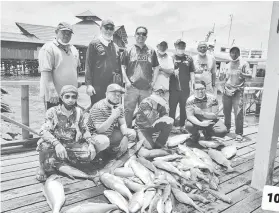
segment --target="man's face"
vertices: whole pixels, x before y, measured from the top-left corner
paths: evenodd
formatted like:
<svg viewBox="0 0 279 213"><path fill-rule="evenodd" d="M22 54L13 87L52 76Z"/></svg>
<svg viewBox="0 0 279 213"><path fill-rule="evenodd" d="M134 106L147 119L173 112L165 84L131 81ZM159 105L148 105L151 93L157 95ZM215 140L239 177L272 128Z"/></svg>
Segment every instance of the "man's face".
<svg viewBox="0 0 279 213"><path fill-rule="evenodd" d="M230 53L230 57L234 60L236 60L240 55L240 53L238 49L237 48L233 48Z"/></svg>
<svg viewBox="0 0 279 213"><path fill-rule="evenodd" d="M205 86L199 83L198 83L196 84L195 85L195 97L199 99L201 99L205 97L205 94L206 88L204 87Z"/></svg>
<svg viewBox="0 0 279 213"><path fill-rule="evenodd" d="M202 53L206 53L206 52L208 49L206 45L200 45L198 48L198 52Z"/></svg>
<svg viewBox="0 0 279 213"><path fill-rule="evenodd" d="M115 29L113 25L109 24L108 25L102 26L101 29L101 34L104 35L104 36L109 38L113 36Z"/></svg>
<svg viewBox="0 0 279 213"><path fill-rule="evenodd" d="M77 101L77 95L75 93L69 92L67 93L66 93L61 97L63 104L67 110L71 110L75 105Z"/></svg>
<svg viewBox="0 0 279 213"><path fill-rule="evenodd" d="M142 43L144 44L147 38L147 33L145 29L143 28L139 28L135 34L135 38L137 43Z"/></svg>
<svg viewBox="0 0 279 213"><path fill-rule="evenodd" d="M113 92L108 92L106 93L107 97L107 99L111 102L115 104L119 104L121 101L122 96L123 94L121 92L117 91L111 91Z"/></svg>
<svg viewBox="0 0 279 213"><path fill-rule="evenodd" d="M163 42L158 45L157 46L158 51L161 52L165 52L168 48L166 43L164 42Z"/></svg>
<svg viewBox="0 0 279 213"><path fill-rule="evenodd" d="M186 45L185 44L181 42L182 43L177 44L176 47L176 51L178 55L184 54L185 53Z"/></svg>
<svg viewBox="0 0 279 213"><path fill-rule="evenodd" d="M72 35L72 32L68 30L58 30L57 33L57 39L59 39L64 43L69 43L71 39Z"/></svg>

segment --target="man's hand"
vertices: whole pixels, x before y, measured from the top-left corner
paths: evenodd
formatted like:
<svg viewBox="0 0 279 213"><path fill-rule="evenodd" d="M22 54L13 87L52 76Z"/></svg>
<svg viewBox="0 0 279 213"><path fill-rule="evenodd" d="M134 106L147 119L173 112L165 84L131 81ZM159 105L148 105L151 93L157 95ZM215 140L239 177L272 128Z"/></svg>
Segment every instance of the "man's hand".
<svg viewBox="0 0 279 213"><path fill-rule="evenodd" d="M135 130L128 128L127 128L124 133L123 135L127 136L129 141L131 141L135 140L136 136L136 134Z"/></svg>
<svg viewBox="0 0 279 213"><path fill-rule="evenodd" d="M174 71L174 75L177 76L179 75L179 69L175 69Z"/></svg>
<svg viewBox="0 0 279 213"><path fill-rule="evenodd" d="M59 99L58 93L57 92L55 88L50 88L49 91L49 97L50 97L49 101L50 103L54 103L54 104L58 103Z"/></svg>
<svg viewBox="0 0 279 213"><path fill-rule="evenodd" d="M121 108L122 106L121 105L119 106L118 107L114 109L113 107L111 117L112 115L114 119L116 119L120 117L121 113Z"/></svg>
<svg viewBox="0 0 279 213"><path fill-rule="evenodd" d="M61 143L60 143L56 145L55 148L56 154L58 158L62 159L66 159L68 158L66 149L65 148Z"/></svg>
<svg viewBox="0 0 279 213"><path fill-rule="evenodd" d="M91 96L95 94L96 94L96 92L93 86L92 85L88 85L86 89L86 91L87 95Z"/></svg>
<svg viewBox="0 0 279 213"><path fill-rule="evenodd" d="M200 125L200 126L205 127L207 127L214 124L215 123L211 120L205 120L201 122Z"/></svg>
<svg viewBox="0 0 279 213"><path fill-rule="evenodd" d="M118 153L117 154L116 158L119 158L120 157L127 151L128 147L128 140L123 140L120 144Z"/></svg>
<svg viewBox="0 0 279 213"><path fill-rule="evenodd" d="M90 143L88 147L88 150L90 154L90 160L93 160L96 156L96 151L94 145Z"/></svg>

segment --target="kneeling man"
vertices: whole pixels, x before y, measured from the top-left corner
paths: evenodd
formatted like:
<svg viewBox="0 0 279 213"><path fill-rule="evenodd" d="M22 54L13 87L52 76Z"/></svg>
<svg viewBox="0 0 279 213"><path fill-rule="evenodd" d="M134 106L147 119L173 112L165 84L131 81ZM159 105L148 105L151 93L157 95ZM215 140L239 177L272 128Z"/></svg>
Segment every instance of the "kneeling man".
<svg viewBox="0 0 279 213"><path fill-rule="evenodd" d="M191 135L191 139L196 142L198 141L200 137L199 130L202 130L204 135L205 139L208 140L213 136L219 137L223 137L227 134L227 129L222 121L218 119L218 100L214 95L206 93L206 85L204 81L196 81L194 85L194 94L188 98L186 105L187 121L186 125L186 129Z"/></svg>
<svg viewBox="0 0 279 213"><path fill-rule="evenodd" d="M96 153L98 153L105 150L111 153L117 153L117 158L127 151L128 143L134 141L136 137L136 133L133 129L127 128L124 113L124 108L122 104L120 104L122 96L125 92L124 88L123 88L117 84L111 84L107 86L106 94L106 98L101 100L94 104L90 111L90 113L87 124L91 134L94 138L95 143Z"/></svg>

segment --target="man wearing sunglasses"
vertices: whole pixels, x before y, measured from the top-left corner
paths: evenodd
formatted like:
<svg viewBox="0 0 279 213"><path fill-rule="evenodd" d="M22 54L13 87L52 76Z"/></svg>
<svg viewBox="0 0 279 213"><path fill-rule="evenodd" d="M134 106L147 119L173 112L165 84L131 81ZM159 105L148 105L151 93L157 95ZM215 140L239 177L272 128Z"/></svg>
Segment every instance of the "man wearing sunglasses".
<svg viewBox="0 0 279 213"><path fill-rule="evenodd" d="M60 22L55 30L56 36L54 40L47 43L40 49L38 57L39 65L39 69L41 73L40 88L40 95L44 100L46 110L53 106L57 106L59 103L59 98L58 94L60 93L61 89L64 85L72 85L78 88L78 81L77 70L79 63L79 55L77 49L72 45L70 43L71 37L72 39L73 30L71 25L65 22Z"/></svg>
<svg viewBox="0 0 279 213"><path fill-rule="evenodd" d="M202 130L205 140L209 140L213 136L219 137L223 137L227 134L227 129L223 122L218 119L218 113L219 107L217 98L213 95L209 93L206 93L206 82L197 80L194 85L194 94L188 98L186 105L187 120L186 127L187 131L191 134L191 138L193 142L197 142L200 137L199 130Z"/></svg>
<svg viewBox="0 0 279 213"><path fill-rule="evenodd" d="M91 107L97 102L105 97L106 89L109 84L113 83L122 84L121 68L120 57L120 52L118 47L113 41L113 35L115 31L115 26L112 20L107 19L103 20L100 29L100 36L92 41L89 45L87 50L86 61L86 66L85 83L87 86L86 93L90 96L91 100Z"/></svg>
<svg viewBox="0 0 279 213"><path fill-rule="evenodd" d="M122 61L122 67L123 79L125 83L126 89L126 93L124 99L124 106L127 111L125 115L127 126L131 128L132 124L133 116L136 106L140 104L142 100L150 95L153 87L157 78L159 71L159 64L155 50L145 44L147 37L148 31L146 27L141 26L136 29L135 34L136 45L135 44L128 48L123 52Z"/></svg>
<svg viewBox="0 0 279 213"><path fill-rule="evenodd" d="M84 117L80 108L75 106L78 98L78 92L77 88L71 85L66 85L61 88L60 97L62 103L47 110L45 121L40 132L41 138L38 142L37 150L39 153L39 158L40 166L36 178L40 181L45 181L47 177L47 173L51 173L56 171L62 166L70 163L73 164L92 161L96 155L95 146L94 148L95 142L84 122Z"/></svg>

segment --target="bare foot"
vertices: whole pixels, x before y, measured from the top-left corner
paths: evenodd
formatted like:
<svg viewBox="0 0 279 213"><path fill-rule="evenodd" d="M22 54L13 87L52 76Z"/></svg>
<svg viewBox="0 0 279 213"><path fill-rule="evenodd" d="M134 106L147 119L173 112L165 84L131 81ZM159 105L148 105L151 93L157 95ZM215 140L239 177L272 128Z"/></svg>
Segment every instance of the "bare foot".
<svg viewBox="0 0 279 213"><path fill-rule="evenodd" d="M47 176L44 170L40 167L39 167L36 175L36 179L41 182L42 182L46 181L47 177Z"/></svg>

